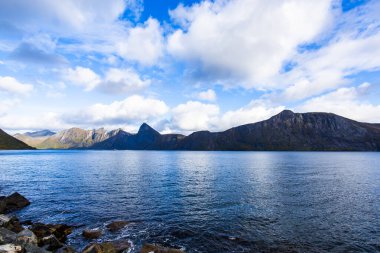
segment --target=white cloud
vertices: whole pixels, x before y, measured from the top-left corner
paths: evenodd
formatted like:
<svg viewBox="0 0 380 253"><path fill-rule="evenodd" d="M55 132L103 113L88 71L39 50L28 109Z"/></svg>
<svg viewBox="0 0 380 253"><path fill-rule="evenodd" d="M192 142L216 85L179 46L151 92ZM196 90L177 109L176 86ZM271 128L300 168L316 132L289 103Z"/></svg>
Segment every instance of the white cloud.
<svg viewBox="0 0 380 253"><path fill-rule="evenodd" d="M101 85L104 90L111 93L127 93L133 91L137 91L146 88L150 85L151 81L150 79L142 79L134 70L130 68L126 69L120 69L112 68L107 71Z"/></svg>
<svg viewBox="0 0 380 253"><path fill-rule="evenodd" d="M271 85L276 86L272 81L279 73L284 62L295 54L298 46L315 38L322 30L329 19L331 0L312 1L302 0L287 1L273 0L268 1L252 0L236 0L232 1L216 0L215 2L205 1L187 8L181 5L171 12L171 16L177 23L182 24L183 28L174 32L168 39L168 49L171 54L181 59L198 62L202 64L205 75L215 74L215 79L241 78L245 87L267 88Z"/></svg>
<svg viewBox="0 0 380 253"><path fill-rule="evenodd" d="M31 116L17 115L10 114L0 117L1 127L5 129L13 131L32 130L39 130L48 128L51 130L56 130L68 128L73 127L72 125L64 123L60 118L60 117L57 113L49 112L45 112L47 113L42 113L38 115L29 115Z"/></svg>
<svg viewBox="0 0 380 253"><path fill-rule="evenodd" d="M132 29L128 30L129 33L126 37L116 44L116 49L120 56L126 59L130 60L134 60L144 65L152 65L156 63L158 59L162 56L164 46L163 39L162 30L158 21L154 19L150 18L141 26L137 26Z"/></svg>
<svg viewBox="0 0 380 253"><path fill-rule="evenodd" d="M219 106L212 104L206 104L196 101L188 101L187 103L179 105L172 109L172 128L177 129L184 131L208 130L212 127L213 123L217 121L217 118L219 114Z"/></svg>
<svg viewBox="0 0 380 253"><path fill-rule="evenodd" d="M304 112L308 112L312 111L317 112L329 112L337 114L352 119L360 121L377 123L380 122L380 104L373 104L362 100L364 95L365 96L370 86L368 83L364 83L358 87L342 88L338 89L334 91L318 97L310 99L303 104L297 107L297 111Z"/></svg>
<svg viewBox="0 0 380 253"><path fill-rule="evenodd" d="M105 73L103 78L92 70L88 68L78 66L74 69L69 69L65 70L63 74L65 79L76 85L84 87L85 91L90 91L98 88L106 92L111 93L122 93L135 92L145 88L149 86L152 80L146 78L142 79L135 70L131 68L120 69L114 68L108 69Z"/></svg>
<svg viewBox="0 0 380 253"><path fill-rule="evenodd" d="M66 122L76 124L95 124L99 125L103 124L116 125L124 125L132 123L137 124L149 120L154 120L165 115L170 110L164 101L152 98L146 98L136 95L132 95L121 101L116 101L109 104L100 104L102 103L95 104L77 113L72 114L68 114L63 117Z"/></svg>
<svg viewBox="0 0 380 253"><path fill-rule="evenodd" d="M33 89L33 85L25 83L22 83L17 80L14 78L9 76L5 76L5 77L0 76L0 91L2 91L13 94L18 94L25 95L30 93Z"/></svg>
<svg viewBox="0 0 380 253"><path fill-rule="evenodd" d="M217 98L215 91L211 89L207 89L209 90L201 92L198 94L198 98L201 100L210 101L212 102L216 100Z"/></svg>
<svg viewBox="0 0 380 253"><path fill-rule="evenodd" d="M83 86L87 92L92 90L100 84L101 80L101 79L95 72L88 68L78 66L74 69L68 69L64 74L64 78L74 84L79 86Z"/></svg>
<svg viewBox="0 0 380 253"><path fill-rule="evenodd" d="M378 46L380 43L380 31L368 37L362 38L343 37L327 46L314 52L310 52L299 56L298 62L298 66L288 74L281 77L289 83L294 83L285 89L281 95L282 99L290 101L301 99L316 95L328 90L332 90L337 87L349 83L349 79L351 75L364 71L372 71L380 69L380 59L372 56L380 54L380 49Z"/></svg>
<svg viewBox="0 0 380 253"><path fill-rule="evenodd" d="M246 124L253 123L260 121L265 120L278 113L286 108L283 106L279 106L267 105L264 101L257 100L249 102L249 104L243 107L236 110L230 110L223 114L220 120L219 127L220 125L220 130Z"/></svg>
<svg viewBox="0 0 380 253"><path fill-rule="evenodd" d="M19 99L5 99L0 101L0 117L7 113L9 110L21 102L20 101Z"/></svg>

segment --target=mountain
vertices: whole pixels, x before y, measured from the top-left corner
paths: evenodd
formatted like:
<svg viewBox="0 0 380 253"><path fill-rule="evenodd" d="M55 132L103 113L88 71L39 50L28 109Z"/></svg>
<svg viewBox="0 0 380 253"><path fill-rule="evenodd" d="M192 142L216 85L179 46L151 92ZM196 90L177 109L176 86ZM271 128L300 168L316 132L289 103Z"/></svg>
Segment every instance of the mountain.
<svg viewBox="0 0 380 253"><path fill-rule="evenodd" d="M146 124L144 123L140 128L137 134L131 134L121 133L94 145L88 148L97 149L118 149L147 150L255 150L282 151L287 150L298 151L380 151L380 124L373 124L357 122L332 113L296 113L286 110L266 120L255 123L238 126L222 132L197 131L187 136L174 134L166 135L162 135Z"/></svg>
<svg viewBox="0 0 380 253"><path fill-rule="evenodd" d="M103 128L91 130L85 130L78 128L72 128L70 129L61 131L55 134L50 136L36 146L37 148L42 149L61 149L82 148L86 148L91 146L97 143L105 140L119 133L120 129L109 131L107 131Z"/></svg>
<svg viewBox="0 0 380 253"><path fill-rule="evenodd" d="M55 133L49 130L40 130L42 131L31 132L27 132L23 134L20 134L18 133L12 136L19 140L29 145L29 146L36 147L38 146L44 141L51 136L55 134Z"/></svg>
<svg viewBox="0 0 380 253"><path fill-rule="evenodd" d="M9 135L2 130L0 128L0 150L7 150L26 149L34 149L23 142Z"/></svg>
<svg viewBox="0 0 380 253"><path fill-rule="evenodd" d="M178 134L168 134L162 135L151 127L145 123L141 125L137 134L132 134L121 131L116 135L110 138L95 144L89 148L96 149L110 149L133 150L147 150L174 149L179 141L185 137L185 136Z"/></svg>

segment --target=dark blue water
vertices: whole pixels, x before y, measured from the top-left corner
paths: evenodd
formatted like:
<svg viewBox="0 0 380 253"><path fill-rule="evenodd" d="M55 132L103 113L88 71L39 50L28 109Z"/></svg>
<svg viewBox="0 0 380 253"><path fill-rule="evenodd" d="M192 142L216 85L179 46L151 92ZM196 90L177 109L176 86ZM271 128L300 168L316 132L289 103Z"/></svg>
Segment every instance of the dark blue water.
<svg viewBox="0 0 380 253"><path fill-rule="evenodd" d="M131 225L116 234L106 233L102 240L127 238L134 244L133 252L138 252L142 244L154 242L184 249L188 252L380 252L380 153L347 153L295 152L171 152L115 151L9 151L0 153L0 196L17 190L31 200L32 204L17 214L23 218L35 221L81 225L91 228L104 228L104 224L116 220L134 221ZM80 236L83 227L77 229L68 241L78 249L88 243Z"/></svg>

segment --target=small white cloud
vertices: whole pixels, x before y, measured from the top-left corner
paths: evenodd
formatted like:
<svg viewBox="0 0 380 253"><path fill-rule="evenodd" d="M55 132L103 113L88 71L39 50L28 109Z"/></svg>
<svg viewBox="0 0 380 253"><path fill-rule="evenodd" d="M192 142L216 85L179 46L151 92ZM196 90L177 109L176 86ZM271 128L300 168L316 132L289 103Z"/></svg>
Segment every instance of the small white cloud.
<svg viewBox="0 0 380 253"><path fill-rule="evenodd" d="M22 83L18 81L14 78L9 76L1 77L0 75L0 91L2 91L13 94L18 94L25 95L30 93L33 89L33 85L25 83Z"/></svg>
<svg viewBox="0 0 380 253"><path fill-rule="evenodd" d="M101 79L100 78L95 72L88 68L78 66L74 69L68 69L64 74L64 78L74 84L79 86L83 86L84 87L86 91L91 91L101 83Z"/></svg>
<svg viewBox="0 0 380 253"><path fill-rule="evenodd" d="M206 101L212 101L210 102L216 101L217 97L215 91L211 89L207 89L209 90L201 92L198 95L198 99Z"/></svg>
<svg viewBox="0 0 380 253"><path fill-rule="evenodd" d="M135 72L132 68L124 69L119 69L113 68L108 70L101 85L103 89L107 92L114 93L125 93L137 91L145 88L149 86L151 82L149 79L141 79L138 73Z"/></svg>

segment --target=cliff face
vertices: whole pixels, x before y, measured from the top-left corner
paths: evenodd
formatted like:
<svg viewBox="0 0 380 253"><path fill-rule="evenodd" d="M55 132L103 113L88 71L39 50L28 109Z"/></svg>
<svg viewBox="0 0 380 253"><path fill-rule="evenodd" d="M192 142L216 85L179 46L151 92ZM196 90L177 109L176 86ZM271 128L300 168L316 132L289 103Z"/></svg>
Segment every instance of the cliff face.
<svg viewBox="0 0 380 253"><path fill-rule="evenodd" d="M0 128L0 150L8 150L27 149L34 149L23 142L9 135L2 130Z"/></svg>
<svg viewBox="0 0 380 253"><path fill-rule="evenodd" d="M116 140L120 137L116 135L112 141L121 145L112 145L110 140L106 140L93 146L94 148L103 149L129 149L184 150L291 150L348 151L352 150L359 151L380 151L380 129L379 124L360 123L334 114L326 113L294 113L288 110L286 110L274 116L267 120L256 123L239 126L222 132L213 133L208 131L202 131L196 132L188 136L176 135L161 135L152 128L145 124L142 125L138 133L134 135L121 136L122 140Z"/></svg>

